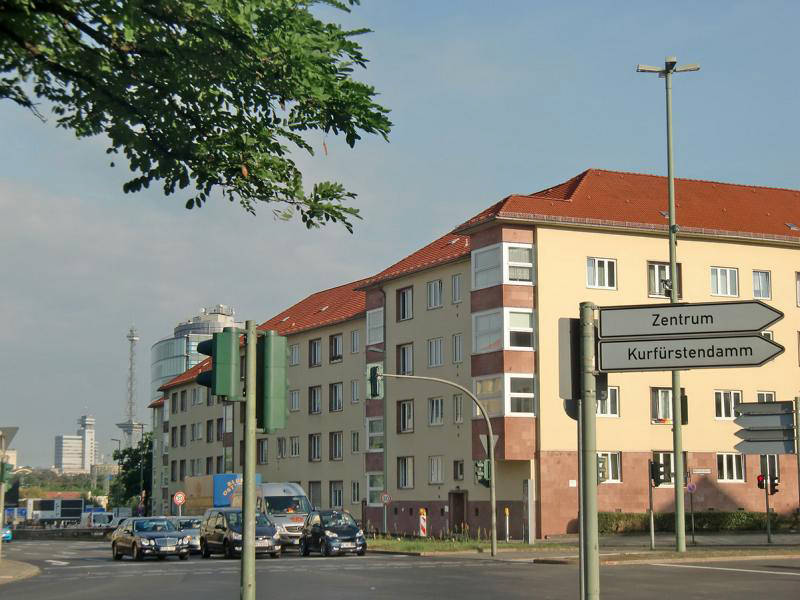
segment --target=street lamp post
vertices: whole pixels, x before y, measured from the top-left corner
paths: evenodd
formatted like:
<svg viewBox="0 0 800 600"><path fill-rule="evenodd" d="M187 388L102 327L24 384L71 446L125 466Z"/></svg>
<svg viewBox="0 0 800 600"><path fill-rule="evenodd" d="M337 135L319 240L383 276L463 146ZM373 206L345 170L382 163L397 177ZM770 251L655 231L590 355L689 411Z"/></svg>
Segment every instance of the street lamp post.
<svg viewBox="0 0 800 600"><path fill-rule="evenodd" d="M678 284L676 252L678 227L676 223L675 208L674 169L672 131L672 74L699 70L700 66L696 64L677 66L677 59L672 56L666 58L664 68L642 65L637 65L636 72L656 73L665 80L667 140L668 187L669 253L669 279L670 303L678 303ZM682 415L680 377L680 371L672 370L672 407L674 479L676 551L686 552L685 529L684 489L683 485L685 469L682 440Z"/></svg>

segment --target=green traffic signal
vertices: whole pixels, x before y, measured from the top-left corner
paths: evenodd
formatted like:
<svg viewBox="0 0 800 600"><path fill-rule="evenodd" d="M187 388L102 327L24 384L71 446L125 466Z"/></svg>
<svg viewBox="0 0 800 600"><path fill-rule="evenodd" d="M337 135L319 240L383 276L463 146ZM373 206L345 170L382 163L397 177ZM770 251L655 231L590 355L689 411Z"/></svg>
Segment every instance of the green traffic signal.
<svg viewBox="0 0 800 600"><path fill-rule="evenodd" d="M490 487L491 477L491 467L489 459L474 461L474 474L476 482L477 483L486 487Z"/></svg>
<svg viewBox="0 0 800 600"><path fill-rule="evenodd" d="M268 330L264 336L259 336L257 342L257 350L256 411L257 427L269 433L285 428L287 424L287 407L288 385L287 371L288 355L288 345L287 338L279 335L274 330Z"/></svg>
<svg viewBox="0 0 800 600"><path fill-rule="evenodd" d="M197 383L211 388L212 395L227 396L229 401L241 401L240 368L240 355L239 332L236 328L225 328L222 332L214 333L211 340L206 340L197 344L197 352L212 357L212 369L197 376Z"/></svg>

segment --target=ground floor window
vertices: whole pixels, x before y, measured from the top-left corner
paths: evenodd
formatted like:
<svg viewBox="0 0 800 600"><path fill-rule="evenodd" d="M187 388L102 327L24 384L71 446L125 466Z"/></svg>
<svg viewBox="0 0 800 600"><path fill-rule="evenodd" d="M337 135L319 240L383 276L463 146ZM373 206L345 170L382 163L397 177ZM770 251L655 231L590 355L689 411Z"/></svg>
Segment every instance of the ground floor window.
<svg viewBox="0 0 800 600"><path fill-rule="evenodd" d="M745 473L743 455L735 453L717 453L717 473L719 481L739 481L743 482L745 479Z"/></svg>

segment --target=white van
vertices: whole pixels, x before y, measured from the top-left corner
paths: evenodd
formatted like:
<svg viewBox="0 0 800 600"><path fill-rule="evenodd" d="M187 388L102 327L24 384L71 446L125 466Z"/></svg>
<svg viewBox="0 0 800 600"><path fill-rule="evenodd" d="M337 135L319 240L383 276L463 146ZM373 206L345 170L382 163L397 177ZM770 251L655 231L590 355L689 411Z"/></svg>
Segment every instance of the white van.
<svg viewBox="0 0 800 600"><path fill-rule="evenodd" d="M85 512L82 513L79 527L84 528L109 527L114 519L114 515L110 512Z"/></svg>
<svg viewBox="0 0 800 600"><path fill-rule="evenodd" d="M299 484L290 482L282 482L280 483L267 483L257 486L257 511L267 513L276 524L281 537L282 543L284 549L291 546L299 547L299 542L306 517L313 508L304 490Z"/></svg>

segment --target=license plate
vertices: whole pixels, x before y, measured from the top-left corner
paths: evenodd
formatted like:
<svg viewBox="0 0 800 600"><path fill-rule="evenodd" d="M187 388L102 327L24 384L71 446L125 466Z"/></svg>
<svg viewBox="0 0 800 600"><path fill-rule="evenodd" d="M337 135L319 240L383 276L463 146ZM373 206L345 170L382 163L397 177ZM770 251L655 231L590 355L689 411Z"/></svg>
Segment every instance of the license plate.
<svg viewBox="0 0 800 600"><path fill-rule="evenodd" d="M266 547L271 545L271 542L268 540L256 540L256 547Z"/></svg>
<svg viewBox="0 0 800 600"><path fill-rule="evenodd" d="M355 547L355 543L349 542L343 542L341 545L342 548L353 548Z"/></svg>
<svg viewBox="0 0 800 600"><path fill-rule="evenodd" d="M161 549L160 550L164 552L168 552L175 551L177 547L173 546L163 546L159 548Z"/></svg>

